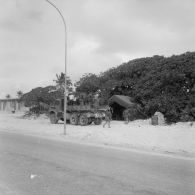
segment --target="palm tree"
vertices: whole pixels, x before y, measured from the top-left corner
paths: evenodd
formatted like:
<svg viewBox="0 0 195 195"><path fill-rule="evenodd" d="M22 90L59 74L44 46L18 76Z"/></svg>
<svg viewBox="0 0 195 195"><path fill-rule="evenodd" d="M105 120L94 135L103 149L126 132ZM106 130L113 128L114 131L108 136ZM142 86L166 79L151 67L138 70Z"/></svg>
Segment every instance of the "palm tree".
<svg viewBox="0 0 195 195"><path fill-rule="evenodd" d="M60 91L64 93L65 87L65 74L63 73L59 74L56 74L56 79L54 79L54 81L56 84L56 88L60 90ZM72 91L72 83L69 77L67 75L66 82L67 87L66 85L66 87L69 93L70 92Z"/></svg>

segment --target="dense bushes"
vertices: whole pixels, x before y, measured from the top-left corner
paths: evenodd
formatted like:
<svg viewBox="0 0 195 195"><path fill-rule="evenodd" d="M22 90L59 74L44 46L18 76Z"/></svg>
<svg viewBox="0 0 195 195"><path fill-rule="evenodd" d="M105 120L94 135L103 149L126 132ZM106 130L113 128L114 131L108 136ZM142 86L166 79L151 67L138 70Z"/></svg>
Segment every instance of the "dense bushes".
<svg viewBox="0 0 195 195"><path fill-rule="evenodd" d="M94 90L99 90L101 97L106 104L108 98L115 94L121 94L133 97L135 101L141 105L146 116L149 117L157 110L161 112L165 115L167 122L188 121L195 120L195 56L195 52L188 52L178 56L173 56L166 58L162 56L155 56L133 60L104 72L99 75L89 74L83 76L77 84L77 91L83 91L83 89L90 91L90 88Z"/></svg>
<svg viewBox="0 0 195 195"><path fill-rule="evenodd" d="M57 98L63 97L63 93L55 88L54 86L49 86L42 88L43 87L38 87L25 94L22 96L22 100L25 102L25 106L29 107L30 109L28 113L29 115L34 114L38 115L42 113L47 113L49 109L49 105L53 103L54 103Z"/></svg>
<svg viewBox="0 0 195 195"><path fill-rule="evenodd" d="M112 68L98 75L89 73L84 75L76 84L76 91L78 94L87 93L89 97L92 93L97 94L101 97L100 104L107 104L109 98L113 95L127 95L133 98L135 102L141 105L141 111L146 117L150 117L157 111L162 112L165 116L167 122L190 121L195 120L195 52L188 52L177 56L175 55L170 57L156 56L132 60L115 68ZM23 100L25 100L27 106L34 106L42 109L46 105L51 104L56 98L63 97L64 89L64 80L65 78L63 73L56 75L56 86L50 86L43 88L39 87L34 89L30 92L23 95ZM71 91L72 82L67 76L68 91Z"/></svg>
<svg viewBox="0 0 195 195"><path fill-rule="evenodd" d="M63 96L63 93L54 89L56 88L52 86L48 86L44 88L40 87L38 87L23 95L22 100L25 101L25 106L31 107L38 106L42 103L49 105L50 104L56 100L54 99L61 97L59 96Z"/></svg>
<svg viewBox="0 0 195 195"><path fill-rule="evenodd" d="M61 74L56 74L56 79L52 80L55 82L55 86L39 87L33 89L29 92L23 95L22 94L22 99L25 103L25 106L30 107L30 113L41 114L39 113L47 112L49 108L49 105L53 104L57 98L58 99L64 98L65 84L65 77L64 73L59 73ZM72 83L69 77L67 75L66 82L66 88L67 92L72 92Z"/></svg>

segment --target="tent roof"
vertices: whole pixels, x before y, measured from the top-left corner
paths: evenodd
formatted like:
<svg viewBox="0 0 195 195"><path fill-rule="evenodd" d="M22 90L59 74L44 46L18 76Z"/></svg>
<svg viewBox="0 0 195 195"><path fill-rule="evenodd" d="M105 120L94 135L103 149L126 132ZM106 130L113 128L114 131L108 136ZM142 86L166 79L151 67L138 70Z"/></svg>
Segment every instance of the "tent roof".
<svg viewBox="0 0 195 195"><path fill-rule="evenodd" d="M114 95L109 99L109 103L110 105L114 103L117 103L123 107L127 108L132 106L136 104L132 102L130 97L129 96L119 95Z"/></svg>

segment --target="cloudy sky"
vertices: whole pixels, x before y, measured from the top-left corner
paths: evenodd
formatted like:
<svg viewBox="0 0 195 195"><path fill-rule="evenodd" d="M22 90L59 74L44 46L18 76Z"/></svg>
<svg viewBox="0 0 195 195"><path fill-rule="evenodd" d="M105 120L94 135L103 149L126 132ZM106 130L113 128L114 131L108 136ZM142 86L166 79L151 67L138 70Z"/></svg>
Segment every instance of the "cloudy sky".
<svg viewBox="0 0 195 195"><path fill-rule="evenodd" d="M73 81L77 80L85 73L99 73L122 63L136 58L157 55L171 56L173 54L180 54L189 51L195 51L195 0L88 0L51 0L61 11L65 18L68 32L67 69L68 74ZM0 87L0 98L4 98L6 94L11 94L12 98L16 96L16 91L20 90L27 92L36 87L54 84L55 74L64 71L64 29L62 21L56 10L44 0L0 0Z"/></svg>

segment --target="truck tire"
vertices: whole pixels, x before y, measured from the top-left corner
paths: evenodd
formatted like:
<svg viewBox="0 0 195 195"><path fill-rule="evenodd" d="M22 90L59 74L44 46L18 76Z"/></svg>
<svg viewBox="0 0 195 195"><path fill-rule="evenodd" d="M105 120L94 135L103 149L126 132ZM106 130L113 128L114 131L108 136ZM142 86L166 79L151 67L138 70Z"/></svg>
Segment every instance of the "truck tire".
<svg viewBox="0 0 195 195"><path fill-rule="evenodd" d="M50 116L50 120L51 124L57 124L58 120L58 119L55 113L51 113Z"/></svg>
<svg viewBox="0 0 195 195"><path fill-rule="evenodd" d="M72 113L74 114L71 114L70 119L70 124L74 125L78 125L78 117L76 113Z"/></svg>
<svg viewBox="0 0 195 195"><path fill-rule="evenodd" d="M102 123L102 119L100 118L95 118L94 121L95 126L96 125L100 125Z"/></svg>
<svg viewBox="0 0 195 195"><path fill-rule="evenodd" d="M79 124L82 126L86 126L88 123L88 119L86 115L87 114L81 114L79 118Z"/></svg>

